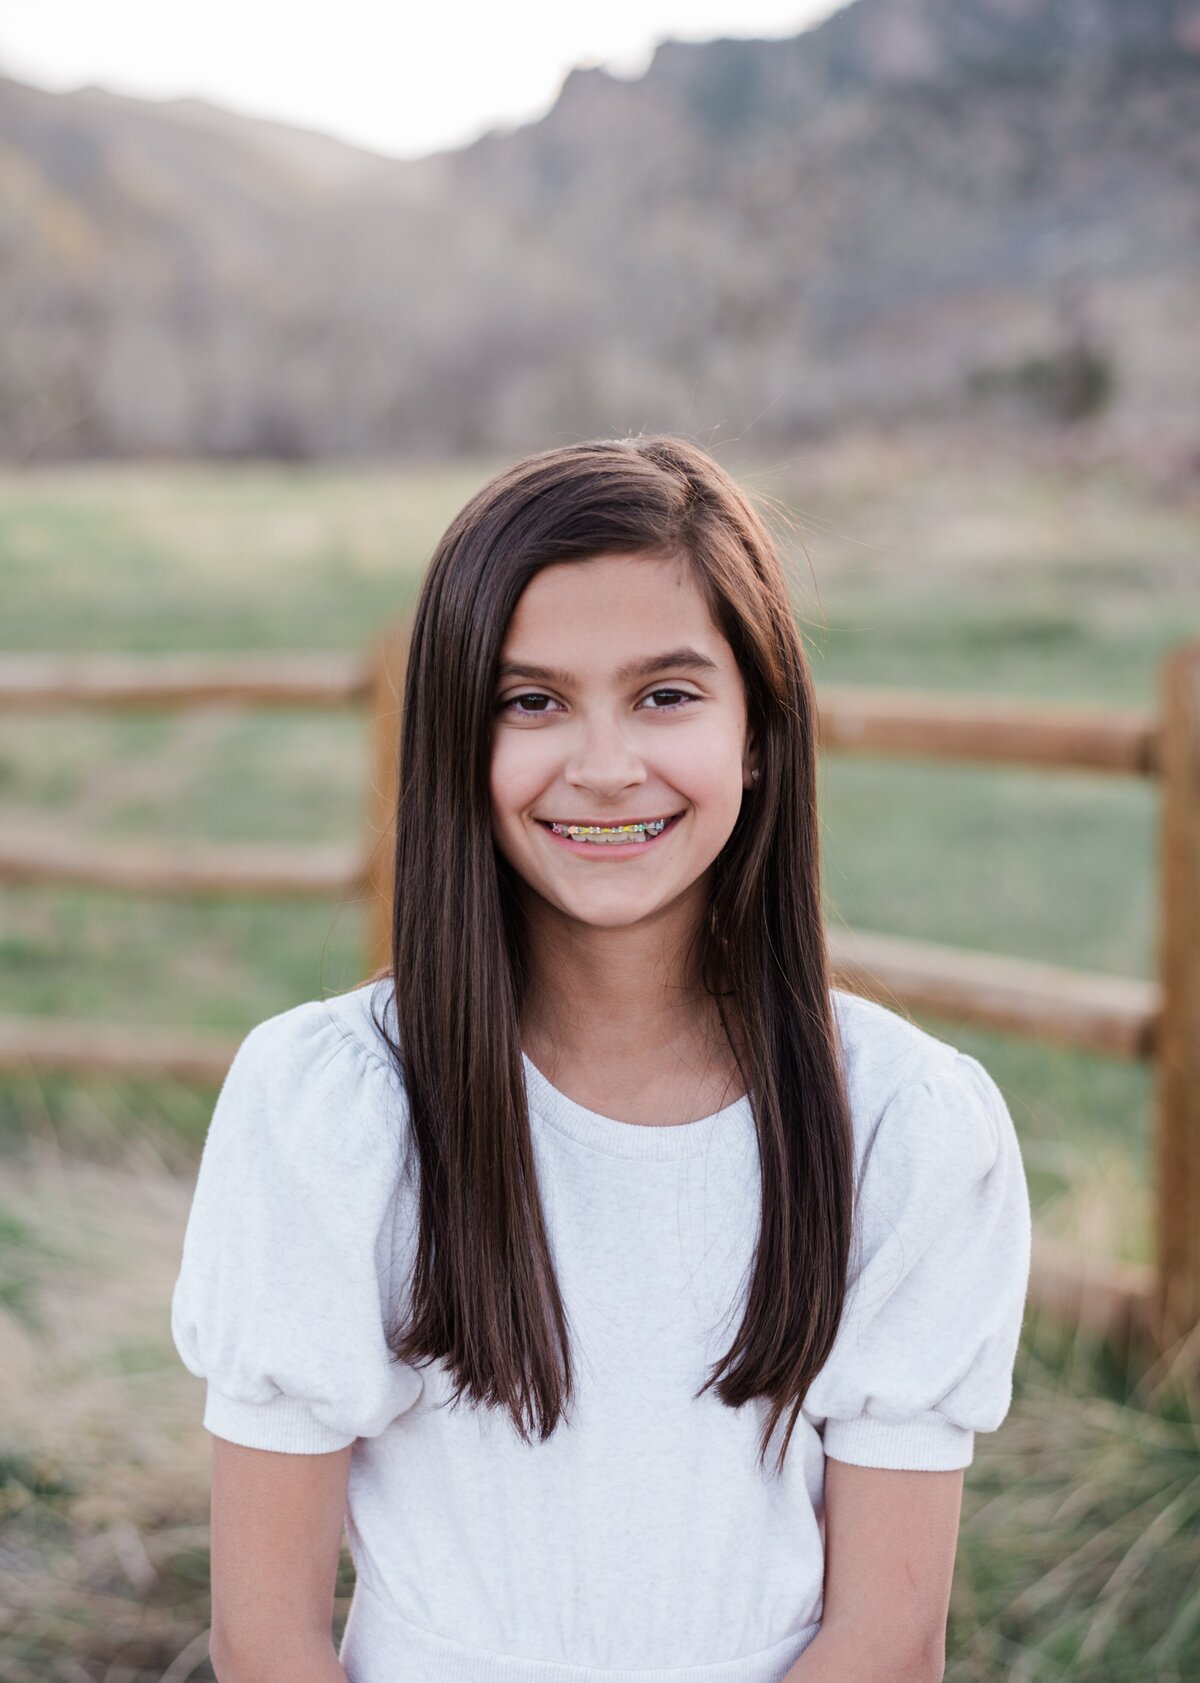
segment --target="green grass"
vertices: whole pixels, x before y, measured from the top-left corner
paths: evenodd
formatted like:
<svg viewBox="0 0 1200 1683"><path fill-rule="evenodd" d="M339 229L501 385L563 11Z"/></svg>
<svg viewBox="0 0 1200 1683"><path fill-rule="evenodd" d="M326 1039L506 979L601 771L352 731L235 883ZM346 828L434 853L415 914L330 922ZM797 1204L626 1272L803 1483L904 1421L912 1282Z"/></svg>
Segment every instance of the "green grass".
<svg viewBox="0 0 1200 1683"><path fill-rule="evenodd" d="M1196 515L1117 470L1071 475L992 461L953 467L896 444L728 464L762 500L781 539L816 680L1151 707L1162 651L1200 625ZM263 467L98 468L0 475L0 587L7 609L0 636L15 651L360 650L412 600L424 565L445 523L496 462L399 471ZM1153 976L1156 962L1156 789L1134 779L826 755L821 774L824 892L830 926L878 930L1119 974ZM362 836L369 753L361 714L218 709L194 713L0 715L0 824L54 825L82 838L353 843ZM354 984L360 974L360 908L302 901L180 901L116 892L0 886L0 1009L238 1030L293 1001ZM1146 1072L1001 1037L985 1037L986 1058L1032 1143L1065 1142L1083 1165L1093 1137L1125 1144L1144 1187ZM0 1085L0 1140L18 1133L26 1095L12 1081ZM58 1125L73 1084L44 1081L41 1100ZM1060 1187L1062 1162L1037 1174L1038 1198ZM1144 1254L1148 1234L1125 1234L1125 1249Z"/></svg>
<svg viewBox="0 0 1200 1683"><path fill-rule="evenodd" d="M772 499L815 680L1152 708L1163 652L1200 629L1200 510L1118 469L1065 473L1040 464L955 460L877 441L765 462L722 456L752 490ZM0 641L12 651L98 652L360 650L412 600L425 562L448 519L499 462L406 471L250 467L95 468L0 474ZM949 1682L1180 1683L1200 1675L1200 1589L1194 1543L1200 1512L1196 1417L1167 1386L1151 1394L1082 1343L1031 1323L1019 1365L1012 1416L996 1439L980 1439L968 1481L950 1632ZM820 771L824 893L831 926L886 932L1124 976L1156 973L1157 791L1133 779L827 755ZM196 713L0 715L0 828L52 825L80 838L351 843L361 839L369 752L359 715L219 709ZM301 900L185 900L52 887L0 887L0 1011L196 1026L233 1035L294 1002L354 985L362 973L360 909ZM1095 1252L1143 1262L1153 1257L1150 1071L1133 1065L928 1018L924 1026L981 1058L1013 1109L1040 1227ZM156 1678L202 1627L207 1545L196 1514L155 1512L136 1521L158 1574L152 1593L117 1572L101 1584L83 1564L18 1638L0 1629L0 1676ZM205 1132L214 1094L184 1083L24 1074L0 1079L0 1154L31 1142L81 1161L153 1163L185 1177ZM43 1477L0 1437L5 1543L22 1560L63 1563L92 1532L68 1500L77 1473ZM0 1214L0 1305L33 1314L50 1253L7 1202ZM140 1323L120 1326L90 1366L99 1383L127 1387L133 1409L169 1352Z"/></svg>

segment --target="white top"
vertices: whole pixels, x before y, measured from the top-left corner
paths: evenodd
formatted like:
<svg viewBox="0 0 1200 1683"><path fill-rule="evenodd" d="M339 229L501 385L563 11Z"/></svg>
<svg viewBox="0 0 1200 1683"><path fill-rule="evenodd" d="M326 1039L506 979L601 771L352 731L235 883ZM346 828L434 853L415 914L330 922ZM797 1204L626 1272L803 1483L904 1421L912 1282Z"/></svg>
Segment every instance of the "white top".
<svg viewBox="0 0 1200 1683"><path fill-rule="evenodd" d="M728 1410L711 1391L693 1398L739 1325L759 1223L758 1146L747 1098L694 1123L658 1127L623 1123L584 1109L524 1061L540 1193L569 1324L579 1400L548 1441L522 1444L506 1412L437 1406L453 1394L441 1362L420 1371L390 1359L382 1326L415 1256L415 1190L401 1173L406 1121L404 1093L370 1009L396 1027L390 982L382 982L281 1012L251 1030L221 1088L203 1153L172 1304L172 1335L187 1369L208 1381L204 1424L212 1434L259 1449L324 1453L352 1444L346 1532L358 1577L340 1655L351 1683L777 1683L818 1631L822 1613L824 1456L878 1468L955 1469L971 1463L974 1432L995 1430L1007 1414L1030 1265L1030 1209L1019 1144L1001 1093L979 1062L873 1002L833 990L847 1057L864 1228L837 1342L805 1399L780 1477L773 1473L786 1412L760 1471L755 1461L767 1403Z"/></svg>

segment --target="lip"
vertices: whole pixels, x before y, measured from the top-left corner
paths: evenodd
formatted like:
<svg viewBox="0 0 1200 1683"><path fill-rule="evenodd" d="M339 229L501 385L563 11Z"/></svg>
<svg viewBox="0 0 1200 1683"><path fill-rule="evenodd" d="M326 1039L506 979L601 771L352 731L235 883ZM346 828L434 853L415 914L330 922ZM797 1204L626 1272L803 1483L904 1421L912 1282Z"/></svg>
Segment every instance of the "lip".
<svg viewBox="0 0 1200 1683"><path fill-rule="evenodd" d="M538 818L534 821L544 825L555 823L562 825L589 826L608 828L641 823L650 823L662 819L668 821L682 815L679 813L638 815L607 818L573 817L552 819Z"/></svg>
<svg viewBox="0 0 1200 1683"><path fill-rule="evenodd" d="M602 858L612 861L639 856L657 848L678 826L678 822L685 814L674 813L669 815L662 831L650 839L635 843L619 844L599 844L577 840L557 833L550 828L551 822L560 823L588 822L584 820L534 820L551 843L592 859ZM650 819L629 818L605 821L606 827L621 823L635 823L650 822Z"/></svg>

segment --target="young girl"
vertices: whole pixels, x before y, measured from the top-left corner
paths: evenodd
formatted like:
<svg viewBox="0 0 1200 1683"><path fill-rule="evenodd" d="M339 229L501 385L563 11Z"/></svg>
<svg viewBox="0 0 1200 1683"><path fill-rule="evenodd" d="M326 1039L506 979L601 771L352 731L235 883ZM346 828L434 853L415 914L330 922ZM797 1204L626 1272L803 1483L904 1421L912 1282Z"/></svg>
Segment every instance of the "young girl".
<svg viewBox="0 0 1200 1683"><path fill-rule="evenodd" d="M720 466L694 444L659 436L571 445L535 455L493 478L457 516L435 551L416 610L404 695L391 969L348 993L284 1010L247 1035L221 1089L202 1159L173 1301L172 1332L186 1367L208 1381L204 1424L213 1436L212 1653L220 1683L923 1683L940 1678L962 1482L976 1434L1005 1419L1028 1279L1031 1217L1018 1142L1001 1093L979 1062L885 1008L830 985L820 905L815 698L778 554L755 508ZM343 1521L358 1577L339 1654L330 1631Z"/></svg>

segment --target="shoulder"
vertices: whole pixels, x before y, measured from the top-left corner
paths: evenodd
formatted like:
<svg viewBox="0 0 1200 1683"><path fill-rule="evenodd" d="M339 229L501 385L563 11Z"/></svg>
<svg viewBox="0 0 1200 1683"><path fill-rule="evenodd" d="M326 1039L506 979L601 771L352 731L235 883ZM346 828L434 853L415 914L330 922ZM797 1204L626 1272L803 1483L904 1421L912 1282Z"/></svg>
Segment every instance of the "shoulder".
<svg viewBox="0 0 1200 1683"><path fill-rule="evenodd" d="M390 976L329 997L320 1003L337 1029L354 1045L359 1055L392 1078L400 1080L390 1046L399 1040L393 985Z"/></svg>
<svg viewBox="0 0 1200 1683"><path fill-rule="evenodd" d="M383 983L369 983L341 994L305 1001L259 1021L245 1036L236 1054L241 1063L286 1058L309 1060L330 1054L340 1046L351 1048L360 1064L374 1063L385 1071L389 1066L386 1043L371 1015L390 1003L390 985L385 995ZM394 1005L390 1008L391 1023L395 1020Z"/></svg>
<svg viewBox="0 0 1200 1683"><path fill-rule="evenodd" d="M261 1078L273 1072L284 1077L302 1070L307 1077L317 1073L320 1066L337 1062L342 1079L364 1079L369 1075L396 1077L396 1070L380 1020L395 1038L395 1013L390 984L376 982L325 998L305 1001L261 1021L244 1036L230 1069L253 1069Z"/></svg>
<svg viewBox="0 0 1200 1683"><path fill-rule="evenodd" d="M1000 1090L978 1061L885 1007L842 990L834 990L860 1166L858 1213L842 1323L830 1355L805 1397L804 1411L822 1432L826 1456L860 1465L897 1469L957 1469L971 1463L975 1432L996 1430L1011 1404L1013 1371L1028 1284L1031 1252L1030 1206L1017 1139Z"/></svg>
<svg viewBox="0 0 1200 1683"><path fill-rule="evenodd" d="M853 1094L870 1102L885 1096L909 1081L926 1079L951 1065L958 1053L954 1047L893 1010L873 1000L836 987L830 992L843 1048L847 1079Z"/></svg>
<svg viewBox="0 0 1200 1683"><path fill-rule="evenodd" d="M356 1162L370 1164L382 1150L393 1151L404 1110L404 1091L381 1035L370 1035L369 987L331 998L306 1001L258 1022L243 1038L223 1081L205 1150L210 1156L236 1138L245 1152L270 1153L275 1163L302 1167L307 1178L335 1159L344 1171Z"/></svg>
<svg viewBox="0 0 1200 1683"><path fill-rule="evenodd" d="M185 1366L210 1384L204 1424L215 1434L252 1447L303 1452L326 1452L380 1432L421 1393L420 1377L391 1358L384 1321L410 1272L417 1227L404 1170L402 1096L381 1053L362 1038L366 1025L356 1025L354 995L302 1003L259 1022L242 1040L221 1088L203 1149L172 1302L172 1333Z"/></svg>
<svg viewBox="0 0 1200 1683"><path fill-rule="evenodd" d="M860 1168L877 1151L882 1155L929 1160L943 1171L957 1169L971 1178L981 1176L992 1166L1012 1125L1006 1104L993 1078L976 1059L882 1004L841 989L832 989L832 995L841 1043Z"/></svg>

